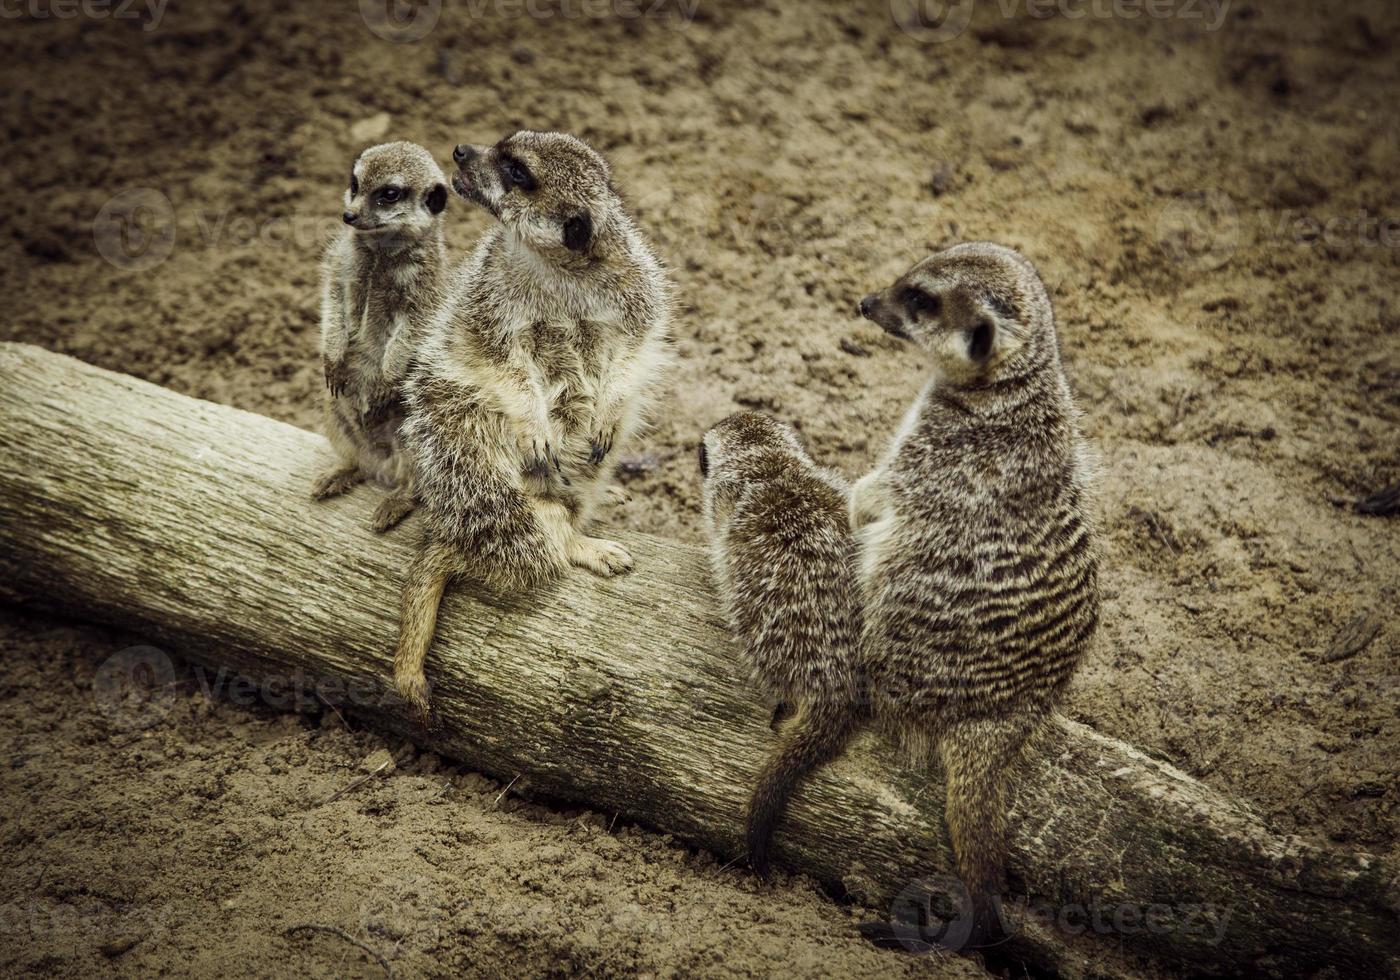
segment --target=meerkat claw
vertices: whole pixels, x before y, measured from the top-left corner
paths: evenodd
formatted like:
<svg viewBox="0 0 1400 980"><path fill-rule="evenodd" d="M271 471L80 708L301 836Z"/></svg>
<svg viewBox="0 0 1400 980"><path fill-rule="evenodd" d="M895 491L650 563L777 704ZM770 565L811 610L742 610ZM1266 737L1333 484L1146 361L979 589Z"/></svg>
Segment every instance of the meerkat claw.
<svg viewBox="0 0 1400 980"><path fill-rule="evenodd" d="M600 465L612 449L613 436L599 434L590 439L590 452L589 461L591 465Z"/></svg>
<svg viewBox="0 0 1400 980"><path fill-rule="evenodd" d="M564 471L559 456L556 454L551 456L554 467L559 477L565 486L572 486L572 483Z"/></svg>
<svg viewBox="0 0 1400 980"><path fill-rule="evenodd" d="M538 441L533 441L530 454L526 459L523 472L528 476L544 479L549 476L549 463L546 455L540 452Z"/></svg>

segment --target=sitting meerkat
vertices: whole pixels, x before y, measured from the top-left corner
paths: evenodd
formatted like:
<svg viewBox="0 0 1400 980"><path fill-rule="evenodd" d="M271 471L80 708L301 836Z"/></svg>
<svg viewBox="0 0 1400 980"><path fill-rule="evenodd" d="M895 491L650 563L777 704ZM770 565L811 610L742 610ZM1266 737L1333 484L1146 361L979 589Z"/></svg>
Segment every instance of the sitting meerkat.
<svg viewBox="0 0 1400 980"><path fill-rule="evenodd" d="M706 432L698 451L704 484L703 509L715 579L730 624L743 643L745 658L756 682L782 702L796 704L797 713L756 781L746 818L750 865L761 878L770 876L769 845L787 800L804 774L838 756L863 718L857 698L857 655L861 619L853 565L854 542L849 528L847 484L837 473L817 467L789 426L759 413L738 413Z"/></svg>
<svg viewBox="0 0 1400 980"><path fill-rule="evenodd" d="M861 299L859 312L896 337L910 340L926 355L931 376L901 425L881 463L852 488L851 522L857 536L864 621L861 658L875 698L872 708L881 725L914 749L935 749L946 774L946 820L960 875L972 899L971 945L985 945L1002 935L996 897L1005 890L1008 775L1029 737L1053 711L1096 629L1098 614L1097 554L1089 501L1087 453L1061 363L1051 301L1033 265L1016 251L994 244L968 242L923 259L888 288Z"/></svg>
<svg viewBox="0 0 1400 980"><path fill-rule="evenodd" d="M559 575L572 563L607 577L631 568L631 558L622 546L584 533L594 508L609 489L615 455L634 437L655 402L671 352L669 283L650 247L624 210L603 157L569 134L521 131L492 146L458 145L453 189L498 219L454 277L449 299L426 341L405 388L408 413L401 435L413 465L416 493L426 517L421 551L407 574L394 670L396 687L427 718L428 704L423 666L445 582L464 573L504 592L530 589Z"/></svg>
<svg viewBox="0 0 1400 980"><path fill-rule="evenodd" d="M428 151L415 143L395 142L367 148L353 163L343 216L346 227L329 244L322 265L322 355L328 390L327 433L340 462L316 481L312 496L319 500L343 493L366 480L375 480L392 488L375 512L373 527L385 532L415 508L411 475L401 450L399 430L403 415L401 388L416 351L445 296L446 271L442 219L448 196L445 175Z"/></svg>

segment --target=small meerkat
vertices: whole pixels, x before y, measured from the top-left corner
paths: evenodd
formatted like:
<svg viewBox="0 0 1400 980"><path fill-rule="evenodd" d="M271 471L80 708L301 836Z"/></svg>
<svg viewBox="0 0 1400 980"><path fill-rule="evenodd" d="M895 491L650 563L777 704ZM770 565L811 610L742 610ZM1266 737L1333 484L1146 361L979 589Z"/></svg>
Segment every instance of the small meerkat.
<svg viewBox="0 0 1400 980"><path fill-rule="evenodd" d="M653 407L673 351L669 336L670 286L652 249L624 210L605 160L584 142L567 134L521 131L491 146L458 145L452 188L498 219L451 281L449 299L430 333L404 390L409 412L401 433L413 465L416 494L426 517L422 547L406 578L394 671L396 687L427 719L428 703L424 666L444 585L454 575L467 574L505 593L527 590L553 579L573 564L607 577L631 568L631 557L621 545L585 533L594 508L610 490L614 457L632 440Z"/></svg>
<svg viewBox="0 0 1400 980"><path fill-rule="evenodd" d="M375 511L374 530L387 531L415 509L411 473L401 450L399 430L404 415L400 391L418 346L445 297L446 276L442 221L448 195L445 174L427 150L412 142L395 142L366 148L354 162L345 196L344 228L328 246L322 265L322 357L328 391L327 434L340 461L316 481L312 496L318 500L341 494L369 479L392 489Z"/></svg>
<svg viewBox="0 0 1400 980"><path fill-rule="evenodd" d="M1002 935L996 899L1004 891L1009 773L1030 737L1053 711L1095 631L1098 618L1097 554L1089 499L1087 451L1061 363L1052 306L1045 286L1031 263L1013 249L989 243L966 243L940 251L917 264L889 287L860 300L860 312L892 335L912 341L929 359L930 379L910 409L880 464L853 487L850 519L859 543L858 571L864 606L861 664L870 679L877 721L912 749L935 749L946 774L946 819L961 878L972 899L971 945L985 945Z"/></svg>
<svg viewBox="0 0 1400 980"><path fill-rule="evenodd" d="M787 800L804 774L838 757L863 718L857 695L857 656L861 618L853 565L854 541L849 528L847 483L837 473L817 467L790 426L759 413L739 413L710 428L699 445L699 461L704 484L702 505L715 578L725 612L742 643L753 679L782 703L796 704L797 712L759 776L748 808L747 835L751 868L762 878L770 876L769 844Z"/></svg>

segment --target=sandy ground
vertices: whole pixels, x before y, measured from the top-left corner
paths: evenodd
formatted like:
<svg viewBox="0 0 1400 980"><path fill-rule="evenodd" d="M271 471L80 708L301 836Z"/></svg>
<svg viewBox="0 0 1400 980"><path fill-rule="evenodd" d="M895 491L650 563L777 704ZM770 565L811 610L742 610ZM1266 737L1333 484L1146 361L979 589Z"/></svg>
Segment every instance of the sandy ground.
<svg viewBox="0 0 1400 980"><path fill-rule="evenodd" d="M1074 16L1003 18L992 3L956 38L895 21L893 5L664 3L656 16L629 16L631 5L522 6L449 1L434 28L414 44L379 39L354 6L171 3L156 22L94 17L6 19L0 39L8 195L0 216L0 282L11 302L0 333L312 429L320 424L315 265L355 152L382 137L417 139L439 154L522 127L571 129L598 146L678 281L680 365L664 418L629 465L625 525L695 541L699 537L692 446L702 426L740 407L762 407L799 422L817 456L855 477L872 462L919 383L908 355L853 314L855 300L932 248L964 238L994 238L1020 247L1040 265L1057 303L1066 367L1103 461L1104 629L1066 710L1252 802L1279 827L1357 849L1395 853L1400 826L1397 524L1335 505L1400 480L1400 107L1400 15L1391 4L1236 3L1177 3L1166 17L1115 17L1112 2L1062 5ZM977 972L973 961L916 959L872 950L850 936L850 910L798 879L761 892L744 873L607 815L525 805L488 778L456 769L338 718L242 708L206 694L187 671L154 726L124 731L91 693L98 665L136 638L2 611L6 671L0 690L0 971L67 974L383 975L457 974L956 975ZM490 218L453 202L449 241L463 252ZM398 764L327 804L380 749ZM138 202L127 242L93 234ZM1325 654L1345 632L1373 638L1335 660Z"/></svg>

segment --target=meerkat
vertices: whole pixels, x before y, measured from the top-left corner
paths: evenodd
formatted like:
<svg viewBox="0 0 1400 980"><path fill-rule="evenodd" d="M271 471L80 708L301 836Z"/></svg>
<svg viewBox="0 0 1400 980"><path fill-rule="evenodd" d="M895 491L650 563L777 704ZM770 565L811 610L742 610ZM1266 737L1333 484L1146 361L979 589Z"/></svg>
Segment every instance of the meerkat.
<svg viewBox="0 0 1400 980"><path fill-rule="evenodd" d="M854 542L849 528L847 483L837 473L817 467L790 427L764 414L739 413L710 428L699 445L699 461L704 487L702 506L716 585L731 626L743 642L745 659L755 681L782 705L794 704L797 712L759 775L748 807L747 836L751 868L762 878L770 877L769 843L787 800L804 774L838 757L862 719L856 672L861 619L853 566Z"/></svg>
<svg viewBox="0 0 1400 980"><path fill-rule="evenodd" d="M428 720L425 661L445 583L464 573L503 593L530 590L556 577L573 564L607 577L630 569L633 560L621 545L585 533L596 506L608 493L616 456L632 440L654 406L671 353L669 283L650 246L624 210L605 160L586 143L568 134L521 131L490 146L458 145L452 189L498 219L460 269L405 387L408 412L401 434L414 471L416 494L425 517L423 544L407 575L394 668L396 689Z"/></svg>
<svg viewBox="0 0 1400 980"><path fill-rule="evenodd" d="M346 227L330 242L323 261L321 322L323 363L327 389L327 433L339 461L317 480L312 496L319 501L345 492L368 479L391 489L375 511L372 526L381 533L397 524L415 508L411 473L401 449L399 431L404 414L401 393L412 359L445 295L446 265L442 225L448 197L446 177L427 149L410 142L395 142L366 148L353 163L342 216Z"/></svg>
<svg viewBox="0 0 1400 980"><path fill-rule="evenodd" d="M824 558L786 539L790 555L753 548L742 566L728 556L735 546L716 537L722 596L763 589L778 593L775 609L802 608L787 593L804 590L807 614L831 640L822 653L790 658L787 665L818 661L857 697L829 699L827 717L797 729L770 761L751 802L748 823L750 863L765 876L771 837L789 796L806 773L836 757L856 730L869 722L920 759L935 751L946 771L946 818L959 872L972 901L968 945L994 943L1003 930L995 899L1004 890L1007 782L1011 767L1055 705L1095 631L1098 616L1097 561L1088 499L1086 449L1078 430L1078 416L1062 371L1049 296L1031 263L1009 248L974 242L927 257L889 288L862 299L859 311L893 335L913 342L928 355L930 378L904 419L880 465L851 489L849 522L823 524L834 545ZM753 616L734 617L742 635L771 661L801 646ZM843 526L852 537L854 556L847 565L857 600L833 585ZM707 494L707 508L723 503L726 482L757 481L763 468L732 466ZM800 527L814 493L794 493ZM747 569L742 580L725 581L726 565ZM843 630L830 616L847 616L853 625ZM868 924L867 935L882 939L880 924Z"/></svg>
<svg viewBox="0 0 1400 980"><path fill-rule="evenodd" d="M1049 292L1031 263L1014 250L990 243L966 243L936 253L918 263L890 287L860 300L859 312L893 336L909 340L927 356L931 374L878 466L854 485L850 504L864 617L861 653L880 725L917 751L935 751L946 774L946 820L960 876L972 900L971 946L986 945L1003 935L996 898L1005 891L1008 776L1031 736L1054 709L1097 627L1099 600L1087 450L1062 366Z"/></svg>

